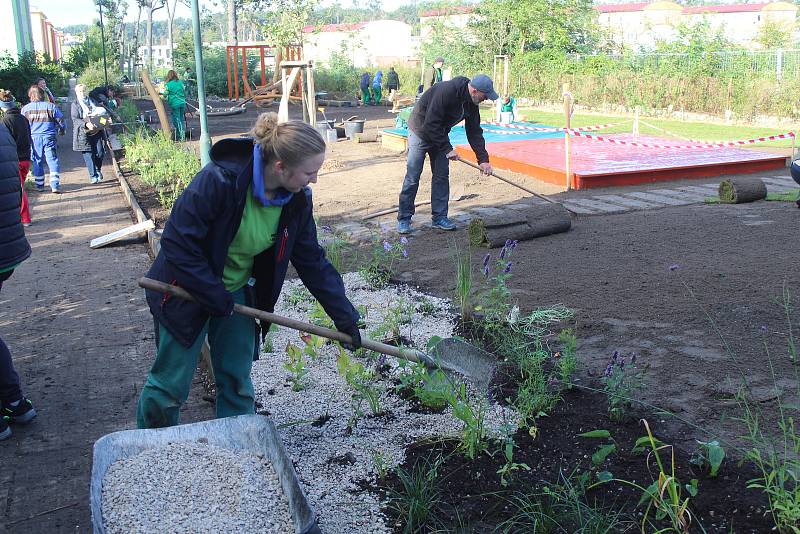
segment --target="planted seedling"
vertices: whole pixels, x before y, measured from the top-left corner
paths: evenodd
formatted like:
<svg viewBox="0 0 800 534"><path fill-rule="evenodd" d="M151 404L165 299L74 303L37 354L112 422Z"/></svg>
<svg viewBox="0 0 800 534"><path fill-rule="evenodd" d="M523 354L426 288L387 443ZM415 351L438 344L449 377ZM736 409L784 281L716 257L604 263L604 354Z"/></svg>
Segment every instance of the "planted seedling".
<svg viewBox="0 0 800 534"><path fill-rule="evenodd" d="M278 329L277 325L271 324L269 329L264 339L262 346L262 350L266 353L270 353L274 352L274 348L273 341L274 334Z"/></svg>
<svg viewBox="0 0 800 534"><path fill-rule="evenodd" d="M296 307L313 302L314 298L304 285L298 285L289 290L286 297L286 302L293 307Z"/></svg>
<svg viewBox="0 0 800 534"><path fill-rule="evenodd" d="M460 448L468 458L475 459L479 453L488 450L487 428L485 419L486 405L479 399L472 403L467 399L466 386L461 384L451 402L451 406L455 417L463 422Z"/></svg>
<svg viewBox="0 0 800 534"><path fill-rule="evenodd" d="M577 366L577 359L576 355L577 339L573 329L566 329L561 331L558 338L561 343L562 347L561 351L555 353L556 364L562 386L571 389L572 385L572 376Z"/></svg>
<svg viewBox="0 0 800 534"><path fill-rule="evenodd" d="M396 242L385 239L384 236L376 234L372 236L372 243L371 252L367 259L359 269L359 272L370 286L376 289L385 287L394 273L394 267L398 261L408 257L408 253L406 247L408 241L406 237L402 237Z"/></svg>
<svg viewBox="0 0 800 534"><path fill-rule="evenodd" d="M717 440L705 442L697 440L698 448L690 459L690 463L704 470L708 469L710 478L716 477L725 457L725 452Z"/></svg>
<svg viewBox="0 0 800 534"><path fill-rule="evenodd" d="M286 347L286 350L289 360L283 364L284 368L290 373L289 381L291 382L293 391L301 391L305 386L303 382L306 375L310 372L306 367L303 355L303 351L298 347L289 342Z"/></svg>
<svg viewBox="0 0 800 534"><path fill-rule="evenodd" d="M325 345L325 338L311 334L307 334L303 332L299 332L300 339L304 342L304 346L303 353L311 359L311 361L316 361L318 357L318 351Z"/></svg>
<svg viewBox="0 0 800 534"><path fill-rule="evenodd" d="M592 462L595 467L600 467L610 455L617 451L617 445L610 432L610 431L603 429L598 429L579 434L579 437L593 439L609 440L608 442L599 446L596 451L591 455Z"/></svg>
<svg viewBox="0 0 800 534"><path fill-rule="evenodd" d="M507 436L503 443L502 450L505 462L497 472L500 476L501 486L506 487L516 471L523 469L530 472L530 467L525 463L514 462L513 455L516 444L511 436Z"/></svg>
<svg viewBox="0 0 800 534"><path fill-rule="evenodd" d="M391 465L389 457L383 450L377 449L370 449L370 454L374 469L380 482L383 483L391 468Z"/></svg>
<svg viewBox="0 0 800 534"><path fill-rule="evenodd" d="M312 324L323 327L331 329L335 328L334 322L332 320L319 302L320 301L314 301L314 306L312 310L309 315L310 320Z"/></svg>
<svg viewBox="0 0 800 534"><path fill-rule="evenodd" d="M339 347L339 355L337 359L337 367L339 374L345 378L346 383L352 387L354 391L351 398L354 416L349 426L354 426L355 422L363 415L362 404L366 402L373 416L381 413L381 408L380 401L383 390L374 383L375 371L366 367L359 362L355 361L349 357L343 348Z"/></svg>

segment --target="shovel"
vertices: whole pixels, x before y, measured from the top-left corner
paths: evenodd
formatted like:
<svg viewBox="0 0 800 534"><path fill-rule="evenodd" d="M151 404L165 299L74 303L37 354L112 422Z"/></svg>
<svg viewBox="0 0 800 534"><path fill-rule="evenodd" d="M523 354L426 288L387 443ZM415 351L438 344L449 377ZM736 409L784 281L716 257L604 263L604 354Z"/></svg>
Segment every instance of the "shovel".
<svg viewBox="0 0 800 534"><path fill-rule="evenodd" d="M449 374L456 374L462 376L474 384L478 391L487 391L496 367L496 359L484 351L456 338L447 338L439 341L428 354L413 349L396 347L362 337L361 346L369 350L404 360L422 364L429 370L439 369ZM352 343L351 336L338 331L322 327L236 303L233 308L236 313L299 331L308 333L344 343ZM141 287L191 301L196 301L188 292L179 287L144 277L137 282Z"/></svg>

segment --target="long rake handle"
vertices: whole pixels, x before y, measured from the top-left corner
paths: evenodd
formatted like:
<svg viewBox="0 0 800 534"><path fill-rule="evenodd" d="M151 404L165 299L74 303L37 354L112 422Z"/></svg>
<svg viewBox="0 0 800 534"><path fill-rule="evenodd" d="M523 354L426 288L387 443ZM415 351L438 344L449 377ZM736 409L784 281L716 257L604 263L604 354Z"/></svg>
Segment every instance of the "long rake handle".
<svg viewBox="0 0 800 534"><path fill-rule="evenodd" d="M345 343L352 343L352 337L341 332L246 306L236 303L234 307L234 312L299 331L317 335L329 339ZM423 364L427 367L437 367L430 357L420 351L407 350L365 338L361 338L361 346L369 350L410 361ZM143 288L167 294L190 301L196 302L193 296L182 288L144 277L138 280L138 285Z"/></svg>
<svg viewBox="0 0 800 534"><path fill-rule="evenodd" d="M492 171L491 175L498 179L522 190L541 199L553 204L559 204L559 203L526 187L499 175L493 172ZM463 163L480 171L484 171L480 166L462 158L460 156L456 159Z"/></svg>

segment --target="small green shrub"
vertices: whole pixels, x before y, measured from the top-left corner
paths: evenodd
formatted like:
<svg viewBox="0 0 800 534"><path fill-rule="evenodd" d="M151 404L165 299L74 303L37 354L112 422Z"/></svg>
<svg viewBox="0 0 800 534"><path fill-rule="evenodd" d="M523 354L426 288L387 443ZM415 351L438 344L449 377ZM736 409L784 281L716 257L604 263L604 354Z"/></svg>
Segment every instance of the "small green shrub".
<svg viewBox="0 0 800 534"><path fill-rule="evenodd" d="M133 134L123 136L122 141L126 148L125 162L128 167L139 175L142 182L154 188L159 198L160 203L167 209L171 209L176 200L200 169L200 162L198 156L191 150L181 145L177 145L161 132L153 134L148 129L137 129Z"/></svg>

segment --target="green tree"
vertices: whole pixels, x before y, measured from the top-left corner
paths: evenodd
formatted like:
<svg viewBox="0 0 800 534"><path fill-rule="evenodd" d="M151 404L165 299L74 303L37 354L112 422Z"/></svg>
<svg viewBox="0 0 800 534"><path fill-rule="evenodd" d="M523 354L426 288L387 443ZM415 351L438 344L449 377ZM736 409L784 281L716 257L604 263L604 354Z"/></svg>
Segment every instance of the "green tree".
<svg viewBox="0 0 800 534"><path fill-rule="evenodd" d="M281 47L302 43L303 29L309 22L314 11L318 4L319 0L273 0L269 2L270 9L266 13L264 30L270 42Z"/></svg>
<svg viewBox="0 0 800 534"><path fill-rule="evenodd" d="M11 90L17 100L24 103L28 101L27 90L40 76L46 79L49 88L55 95L66 95L66 86L60 66L47 58L32 52L22 52L17 59L7 55L0 56L0 88Z"/></svg>
<svg viewBox="0 0 800 534"><path fill-rule="evenodd" d="M794 25L788 25L769 20L762 22L756 38L756 42L766 49L783 48L790 46L792 42L792 38L794 31Z"/></svg>

